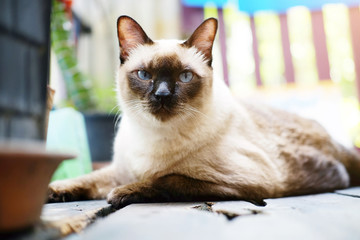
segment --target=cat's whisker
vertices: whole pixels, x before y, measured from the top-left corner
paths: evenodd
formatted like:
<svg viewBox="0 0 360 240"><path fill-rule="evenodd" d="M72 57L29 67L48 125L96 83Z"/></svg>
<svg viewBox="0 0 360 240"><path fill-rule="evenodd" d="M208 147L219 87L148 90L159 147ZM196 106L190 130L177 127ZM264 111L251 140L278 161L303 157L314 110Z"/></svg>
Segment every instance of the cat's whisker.
<svg viewBox="0 0 360 240"><path fill-rule="evenodd" d="M128 110L132 112L133 113L135 117L143 117L147 115L144 115L144 112L148 112L150 108L151 107L147 105L149 104L145 101L135 100L137 101L130 101L126 102L131 104L128 105ZM153 119L152 117L151 120Z"/></svg>
<svg viewBox="0 0 360 240"><path fill-rule="evenodd" d="M132 100L128 100L124 101L124 104L132 106L130 105L133 105L140 104L144 102L145 101L134 99Z"/></svg>
<svg viewBox="0 0 360 240"><path fill-rule="evenodd" d="M139 116L141 113L143 109L143 108L144 107L139 104L134 104L130 106L129 107L129 112L130 110L133 114L134 113L135 116Z"/></svg>
<svg viewBox="0 0 360 240"><path fill-rule="evenodd" d="M116 105L110 110L109 115L113 113L113 111L117 109L116 113L114 114L118 114L119 110L119 105Z"/></svg>
<svg viewBox="0 0 360 240"><path fill-rule="evenodd" d="M196 117L194 112L190 111L189 111L185 108L181 108L180 111L180 113L182 117L182 119L191 118L191 119L195 119L195 117Z"/></svg>
<svg viewBox="0 0 360 240"><path fill-rule="evenodd" d="M183 121L189 120L189 118L192 120L196 120L197 118L197 116L195 112L191 111L190 111L186 108L183 106L179 109L178 116L182 122Z"/></svg>
<svg viewBox="0 0 360 240"><path fill-rule="evenodd" d="M120 121L121 117L121 112L119 108L116 114L115 124L115 128L116 126L117 128Z"/></svg>
<svg viewBox="0 0 360 240"><path fill-rule="evenodd" d="M111 110L109 114L109 115L112 114L115 109L116 109L116 113L114 113L116 117L115 116L114 125L116 128L120 120L121 116L121 112L120 105L118 104L114 106Z"/></svg>
<svg viewBox="0 0 360 240"><path fill-rule="evenodd" d="M193 112L198 113L204 117L208 119L210 119L210 117L199 110L193 107L189 106L188 109L189 109Z"/></svg>
<svg viewBox="0 0 360 240"><path fill-rule="evenodd" d="M198 114L199 114L209 120L211 118L199 110L189 105L183 105L182 108L185 113L187 113L191 114L195 119L197 113Z"/></svg>

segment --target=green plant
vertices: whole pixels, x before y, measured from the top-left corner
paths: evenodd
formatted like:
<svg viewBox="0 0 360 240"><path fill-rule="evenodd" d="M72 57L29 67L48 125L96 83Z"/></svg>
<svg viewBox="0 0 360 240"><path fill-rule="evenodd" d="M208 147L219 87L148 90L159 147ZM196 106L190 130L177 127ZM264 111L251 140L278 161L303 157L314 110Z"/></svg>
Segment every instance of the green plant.
<svg viewBox="0 0 360 240"><path fill-rule="evenodd" d="M92 82L79 70L75 53L75 46L71 39L71 33L70 28L66 27L70 23L65 10L65 4L57 0L53 0L52 16L51 21L51 46L54 51L62 73L64 78L68 96L69 104L73 106L80 111L94 111L96 108L95 96L92 90Z"/></svg>

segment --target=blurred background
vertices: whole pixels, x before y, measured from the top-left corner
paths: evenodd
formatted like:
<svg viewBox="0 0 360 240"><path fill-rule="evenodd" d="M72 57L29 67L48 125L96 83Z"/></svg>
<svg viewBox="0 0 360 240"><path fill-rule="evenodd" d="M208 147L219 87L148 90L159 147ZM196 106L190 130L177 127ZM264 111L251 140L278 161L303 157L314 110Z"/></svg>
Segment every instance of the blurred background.
<svg viewBox="0 0 360 240"><path fill-rule="evenodd" d="M335 139L349 147L355 146L360 147L360 120L359 105L360 83L360 13L358 0L211 0L51 0L52 6L44 7L43 0L2 0L0 4L0 110L0 137L42 139L46 138L46 119L43 118L46 98L46 83L55 90L53 109L50 113L47 143L48 148L71 149L79 155L77 159L64 162L54 179L72 177L91 171L95 161L110 161L112 153L112 141L121 112L116 103L115 80L116 72L119 65L119 48L117 37L116 20L121 15L128 15L138 21L151 39L186 39L205 18L216 17L219 21L219 29L213 50L214 60L214 77L226 82L236 97L253 99L315 119L325 126ZM33 30L42 24L40 30ZM46 13L42 18L38 13Z"/></svg>
<svg viewBox="0 0 360 240"><path fill-rule="evenodd" d="M232 0L135 0L64 0L54 2L52 19L51 84L57 91L55 102L56 106L72 105L81 110L98 112L117 113L116 101L114 87L115 75L119 62L119 52L116 31L116 21L119 15L128 15L137 20L152 39L186 39L204 18L215 17L219 19L220 27L214 49L214 66L216 78L223 78L237 97L250 97L318 120L329 129L332 134L346 145L356 144L360 148L358 91L360 74L360 21L358 0L317 0L291 1L258 0L254 1ZM66 49L68 46L70 54L74 54L74 59L67 59Z"/></svg>

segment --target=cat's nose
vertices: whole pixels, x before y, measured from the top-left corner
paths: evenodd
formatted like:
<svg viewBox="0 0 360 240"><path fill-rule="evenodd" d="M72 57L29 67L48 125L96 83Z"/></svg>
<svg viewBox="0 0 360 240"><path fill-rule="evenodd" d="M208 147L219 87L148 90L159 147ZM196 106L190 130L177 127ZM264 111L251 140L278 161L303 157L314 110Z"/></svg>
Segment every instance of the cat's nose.
<svg viewBox="0 0 360 240"><path fill-rule="evenodd" d="M169 97L171 94L171 90L170 92L169 86L167 82L161 82L158 87L155 93L155 97L159 99L163 99Z"/></svg>

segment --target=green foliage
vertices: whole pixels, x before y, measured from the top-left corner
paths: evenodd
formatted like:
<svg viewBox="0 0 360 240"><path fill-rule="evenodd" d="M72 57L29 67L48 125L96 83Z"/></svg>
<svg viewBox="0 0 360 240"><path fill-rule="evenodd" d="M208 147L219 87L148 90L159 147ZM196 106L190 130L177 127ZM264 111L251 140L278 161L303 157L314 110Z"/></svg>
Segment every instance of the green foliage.
<svg viewBox="0 0 360 240"><path fill-rule="evenodd" d="M97 105L100 110L101 108L101 111L106 112L110 114L118 114L120 113L120 109L117 106L116 99L117 99L115 90L112 88L106 88L96 87L95 86L94 91L97 101Z"/></svg>
<svg viewBox="0 0 360 240"><path fill-rule="evenodd" d="M56 0L53 0L53 4L51 24L51 44L59 64L66 85L69 101L78 111L93 111L96 107L94 96L91 89L91 82L78 68L74 45L71 41L71 31L65 26L70 23L66 15L64 3Z"/></svg>

